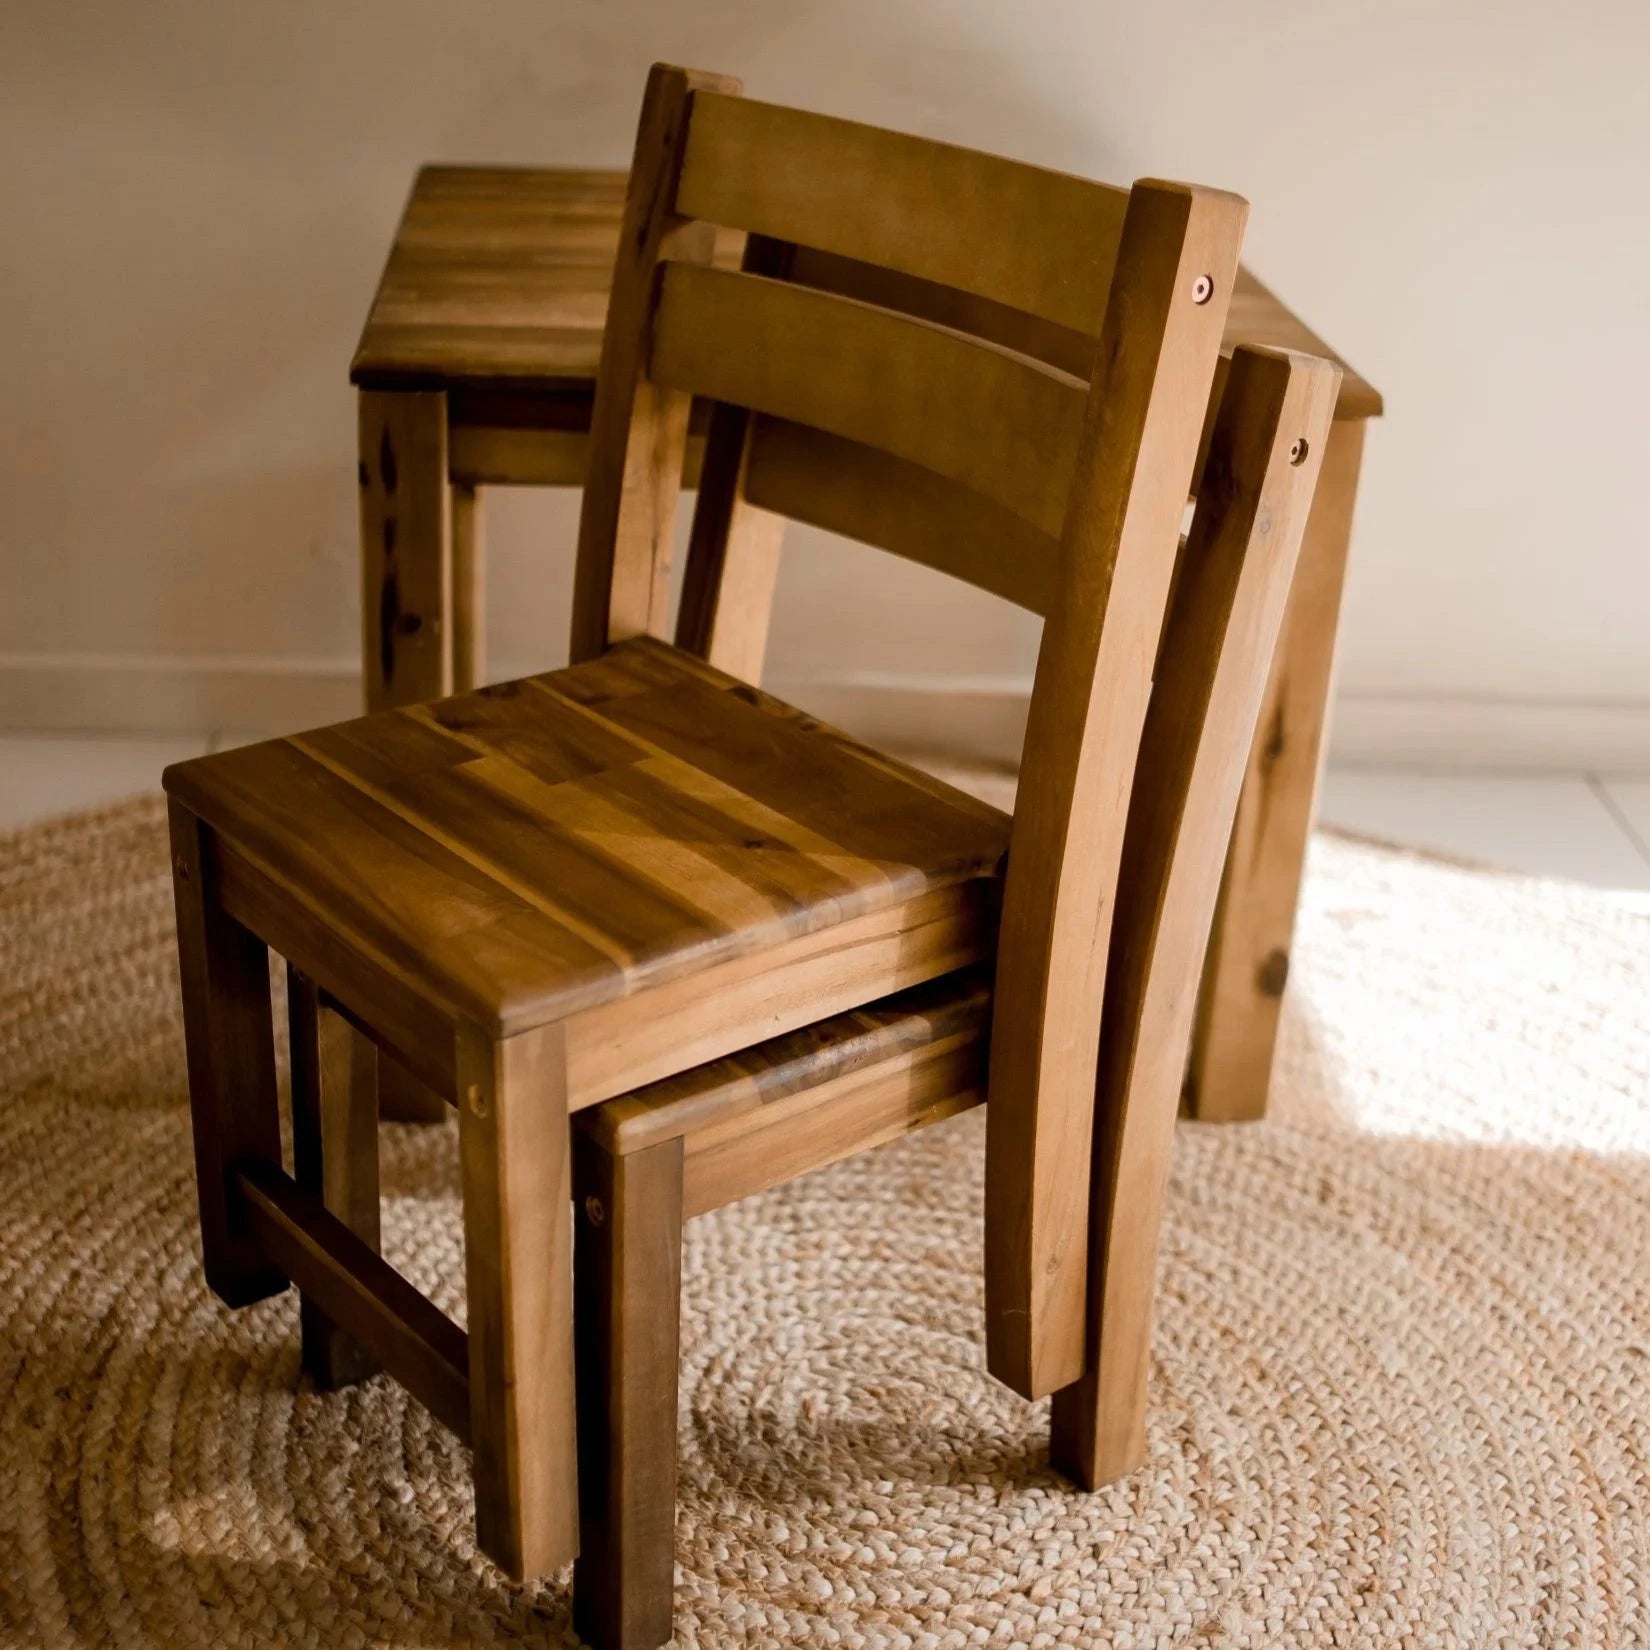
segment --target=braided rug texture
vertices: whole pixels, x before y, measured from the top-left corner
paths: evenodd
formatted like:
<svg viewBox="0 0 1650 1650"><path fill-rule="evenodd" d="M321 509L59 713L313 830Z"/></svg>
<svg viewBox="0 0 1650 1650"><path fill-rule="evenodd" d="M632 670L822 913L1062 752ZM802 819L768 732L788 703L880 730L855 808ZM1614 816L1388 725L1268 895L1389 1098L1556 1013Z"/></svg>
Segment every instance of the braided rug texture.
<svg viewBox="0 0 1650 1650"><path fill-rule="evenodd" d="M1080 1495L1046 1468L1046 1406L1022 1403L984 1375L980 1351L980 1114L696 1222L687 1231L677 1606L682 1644L1258 1646L1647 1645L1650 1625L1650 922L1598 896L1326 838L1315 844L1271 1120L1252 1127L1181 1125L1166 1224L1147 1469L1099 1494ZM208 1297L200 1277L161 807L144 800L0 839L0 1643L159 1646L560 1643L568 1639L568 1578L512 1588L474 1551L466 1452L386 1379L322 1396L300 1381L293 1296L230 1314ZM451 1132L392 1126L385 1134L386 1248L419 1287L461 1312L462 1257Z"/></svg>

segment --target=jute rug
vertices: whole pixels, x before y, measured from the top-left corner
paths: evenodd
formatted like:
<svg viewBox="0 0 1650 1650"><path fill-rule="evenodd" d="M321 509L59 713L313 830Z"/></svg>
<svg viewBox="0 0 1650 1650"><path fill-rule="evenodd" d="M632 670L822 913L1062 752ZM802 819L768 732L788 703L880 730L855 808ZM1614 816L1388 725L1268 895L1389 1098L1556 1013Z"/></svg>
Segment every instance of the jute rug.
<svg viewBox="0 0 1650 1650"><path fill-rule="evenodd" d="M1181 1126L1167 1223L1148 1468L1103 1494L1079 1495L1046 1469L1044 1407L1022 1404L983 1375L978 1341L980 1120L975 1116L692 1225L687 1241L678 1606L684 1644L1260 1646L1626 1645L1650 1642L1650 922L1584 891L1465 871L1344 840L1315 846L1271 1121L1251 1128ZM303 1389L291 1295L232 1316L208 1298L199 1275L161 813L149 801L0 839L0 1636L6 1643L192 1646L563 1642L567 1581L514 1590L474 1553L465 1453L384 1379L335 1397ZM456 1310L462 1273L450 1134L393 1128L386 1139L387 1243L414 1281Z"/></svg>

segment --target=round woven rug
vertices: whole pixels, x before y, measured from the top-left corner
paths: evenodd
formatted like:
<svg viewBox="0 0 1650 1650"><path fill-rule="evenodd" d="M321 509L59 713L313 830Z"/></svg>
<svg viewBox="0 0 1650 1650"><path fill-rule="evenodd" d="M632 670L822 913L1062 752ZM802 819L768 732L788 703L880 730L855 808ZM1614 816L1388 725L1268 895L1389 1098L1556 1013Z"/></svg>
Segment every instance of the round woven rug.
<svg viewBox="0 0 1650 1650"><path fill-rule="evenodd" d="M1046 1407L1023 1404L984 1375L979 1347L981 1119L976 1115L692 1224L687 1235L677 1602L682 1643L878 1645L1644 1645L1650 1630L1650 921L1583 890L1478 873L1332 838L1315 844L1271 1119L1257 1126L1181 1126L1167 1218L1147 1469L1100 1494L1080 1495L1046 1468ZM232 1315L207 1296L199 1272L162 813L146 801L0 839L0 1642L48 1645L446 1645L567 1638L567 1579L514 1589L475 1554L465 1452L384 1378L337 1396L308 1391L298 1377L296 1302L290 1295ZM417 1284L456 1312L463 1280L451 1133L392 1127L385 1139L386 1248Z"/></svg>

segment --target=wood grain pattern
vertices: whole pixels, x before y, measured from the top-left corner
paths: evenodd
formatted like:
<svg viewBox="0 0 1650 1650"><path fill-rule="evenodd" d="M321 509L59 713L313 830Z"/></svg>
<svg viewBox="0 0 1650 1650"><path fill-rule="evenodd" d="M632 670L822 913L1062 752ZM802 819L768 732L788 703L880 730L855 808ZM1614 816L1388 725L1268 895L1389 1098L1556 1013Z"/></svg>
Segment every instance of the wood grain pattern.
<svg viewBox="0 0 1650 1650"><path fill-rule="evenodd" d="M1013 511L920 465L860 443L771 416L753 421L746 476L746 493L751 502L771 511L883 549L965 581L1038 614L1046 613L1058 576L1058 540Z"/></svg>
<svg viewBox="0 0 1650 1650"><path fill-rule="evenodd" d="M1167 184L1139 184L1132 193L1093 384L1062 546L1062 588L1045 624L1030 708L1000 934L991 1059L986 1185L987 1366L1028 1398L1076 1381L1083 1371L1092 1100L1107 942L1129 795L1167 593L1247 209L1236 197Z"/></svg>
<svg viewBox="0 0 1650 1650"><path fill-rule="evenodd" d="M678 195L678 210L696 217L835 253L951 286L1063 324L1096 332L1122 229L1128 192L973 150L756 100L703 93L696 95Z"/></svg>
<svg viewBox="0 0 1650 1650"><path fill-rule="evenodd" d="M377 1050L370 1040L325 1006L315 983L290 965L287 969L294 1181L300 1191L326 1209L371 1249L379 1249L381 1224L379 1191ZM328 1318L317 1302L305 1295L300 1310L302 1365L321 1390L332 1390L369 1376L379 1366L354 1338Z"/></svg>
<svg viewBox="0 0 1650 1650"><path fill-rule="evenodd" d="M245 1210L232 1176L239 1163L257 1160L279 1165L281 1154L267 948L263 941L228 915L220 902L217 845L200 819L174 800L168 813L196 1178L206 1279L213 1291L231 1307L247 1304L283 1290L286 1279L269 1265L247 1228Z"/></svg>
<svg viewBox="0 0 1650 1650"><path fill-rule="evenodd" d="M357 1235L298 1188L276 1165L258 1162L243 1167L236 1175L236 1192L246 1205L248 1224L261 1249L331 1321L346 1323L365 1351L464 1442L471 1436L467 1338L465 1332L437 1309Z"/></svg>
<svg viewBox="0 0 1650 1650"><path fill-rule="evenodd" d="M676 213L674 206L692 96L703 89L739 90L734 80L656 64L648 76L616 257L591 417L591 449L580 521L574 583L571 655L575 662L596 657L610 644L633 636L666 634L670 563L690 406L688 395L656 383L643 368L650 354L656 268L663 257L687 264L708 262L714 253L714 227Z"/></svg>
<svg viewBox="0 0 1650 1650"><path fill-rule="evenodd" d="M290 931L305 911L348 955L361 957L441 1014L513 1033L876 913L897 913L932 893L987 941L988 909L966 885L996 877L1008 834L1003 815L812 720L665 644L641 639L589 664L443 701L194 760L167 770L167 788L221 828L242 857L285 892L294 911L264 917ZM352 1000L343 962L317 980L346 1003ZM308 953L323 949L316 937L294 938Z"/></svg>
<svg viewBox="0 0 1650 1650"><path fill-rule="evenodd" d="M446 397L437 391L389 395L361 392L358 419L364 692L368 710L415 703L452 692L453 681L450 621L452 602L452 531L448 478L448 431Z"/></svg>
<svg viewBox="0 0 1650 1650"><path fill-rule="evenodd" d="M1253 1120L1265 1113L1283 996L1288 979L1295 917L1323 758L1335 645L1364 440L1364 423L1337 420L1331 428L1282 633L1254 737L1209 951L1187 1079L1186 1103L1193 1116L1209 1121Z"/></svg>
<svg viewBox="0 0 1650 1650"><path fill-rule="evenodd" d="M574 1559L579 1548L572 1301L571 1179L563 1038L557 1025L501 1040L464 1025L456 1033L468 1323L470 1431L474 1457L478 1544L506 1573L518 1580L549 1573Z"/></svg>
<svg viewBox="0 0 1650 1650"><path fill-rule="evenodd" d="M801 423L875 447L967 485L1053 535L1061 530L1086 393L1085 383L1007 350L893 311L785 282L699 265L669 263L663 269L648 368L658 383Z"/></svg>
<svg viewBox="0 0 1650 1650"><path fill-rule="evenodd" d="M619 170L425 166L416 176L350 370L358 388L514 387L542 396L566 395L580 433L588 426L628 175ZM1243 342L1294 350L1336 361L1344 369L1337 416L1352 419L1380 416L1380 395L1247 270L1239 270L1222 346L1227 353ZM1015 331L999 336L979 324L979 308L931 314L930 318L978 333L1075 372L1087 372L1081 358L1062 357L1058 347L1032 341L1051 335L1026 331L1022 313L1003 306ZM841 259L830 273L804 276L805 266L833 269L828 256L805 250L798 262L799 279L884 302L890 289L884 272L875 291L844 281ZM717 240L716 262L737 268L741 236L726 233ZM488 421L455 402L454 427ZM577 484L583 466L560 484Z"/></svg>
<svg viewBox="0 0 1650 1650"><path fill-rule="evenodd" d="M1234 359L1163 643L1128 820L1103 1012L1091 1222L1087 1351L1082 1378L1054 1396L1053 1460L1089 1488L1128 1472L1145 1460L1146 1387L1163 1201L1198 980L1248 748L1316 480L1336 394L1336 368L1308 358L1243 350Z"/></svg>
<svg viewBox="0 0 1650 1650"><path fill-rule="evenodd" d="M677 645L708 660L719 668L752 683L760 682L778 573L785 517L755 506L748 496L748 474L753 415L743 407L719 401L711 404L705 450L692 522L676 628ZM742 268L749 274L787 278L795 249L789 244L754 235L747 242Z"/></svg>
<svg viewBox="0 0 1650 1650"><path fill-rule="evenodd" d="M575 1630L601 1650L652 1650L672 1637L683 1176L681 1140L668 1138L627 1156L615 1156L582 1131L575 1142L575 1280L578 1356L581 1535L573 1582Z"/></svg>

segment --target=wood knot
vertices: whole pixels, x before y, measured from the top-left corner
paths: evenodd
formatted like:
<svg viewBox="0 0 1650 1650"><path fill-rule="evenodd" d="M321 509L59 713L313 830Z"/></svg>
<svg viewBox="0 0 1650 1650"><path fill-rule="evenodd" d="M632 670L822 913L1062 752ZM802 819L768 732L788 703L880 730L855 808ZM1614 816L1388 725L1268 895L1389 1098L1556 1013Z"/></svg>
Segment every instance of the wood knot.
<svg viewBox="0 0 1650 1650"><path fill-rule="evenodd" d="M1264 994L1276 998L1283 995L1288 979L1290 961L1288 953L1281 948L1274 950L1266 957L1258 973L1258 984Z"/></svg>

